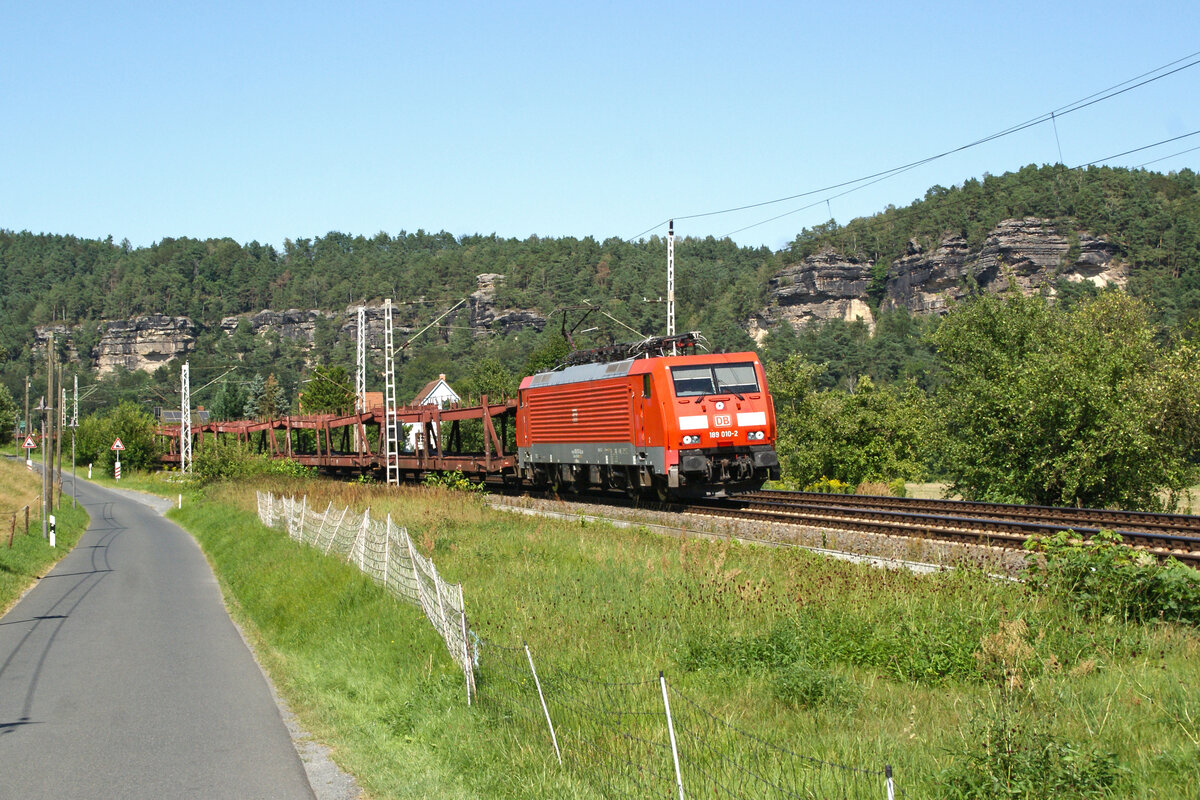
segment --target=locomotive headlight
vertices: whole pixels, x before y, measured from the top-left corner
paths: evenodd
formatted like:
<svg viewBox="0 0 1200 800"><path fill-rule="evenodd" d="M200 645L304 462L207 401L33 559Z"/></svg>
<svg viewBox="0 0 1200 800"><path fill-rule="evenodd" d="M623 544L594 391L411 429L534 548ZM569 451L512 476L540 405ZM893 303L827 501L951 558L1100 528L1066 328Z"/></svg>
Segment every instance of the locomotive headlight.
<svg viewBox="0 0 1200 800"><path fill-rule="evenodd" d="M748 433L748 440L761 440L765 438L765 432L761 431L752 431Z"/></svg>
<svg viewBox="0 0 1200 800"><path fill-rule="evenodd" d="M700 436L696 435L688 435L683 437L682 441L684 445L694 444L698 444L700 441Z"/></svg>

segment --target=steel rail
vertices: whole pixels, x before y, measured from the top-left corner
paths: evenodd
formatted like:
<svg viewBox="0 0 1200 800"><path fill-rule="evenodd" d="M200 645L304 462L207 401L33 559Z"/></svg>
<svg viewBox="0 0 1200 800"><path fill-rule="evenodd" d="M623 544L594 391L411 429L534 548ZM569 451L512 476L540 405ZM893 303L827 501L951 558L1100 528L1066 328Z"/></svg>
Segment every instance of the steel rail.
<svg viewBox="0 0 1200 800"><path fill-rule="evenodd" d="M838 506L821 503L804 504L794 501L758 500L756 495L749 499L744 496L732 502L716 503L696 503L683 507L688 512L713 516L803 525L952 541L1019 549L1032 537L1068 532L1085 540L1099 533L1101 528L1053 524L1049 522L916 513L858 506ZM1116 530L1127 545L1147 552L1161 561L1173 558L1200 569L1200 537L1173 535L1142 531Z"/></svg>
<svg viewBox="0 0 1200 800"><path fill-rule="evenodd" d="M1083 524L1089 527L1200 536L1200 516L1191 515L1099 509L1038 506L970 501L908 498L862 495L843 495L809 492L763 491L739 495L741 500L761 500L872 508L884 508L909 512L961 516L985 516L989 518L1044 522L1069 527Z"/></svg>

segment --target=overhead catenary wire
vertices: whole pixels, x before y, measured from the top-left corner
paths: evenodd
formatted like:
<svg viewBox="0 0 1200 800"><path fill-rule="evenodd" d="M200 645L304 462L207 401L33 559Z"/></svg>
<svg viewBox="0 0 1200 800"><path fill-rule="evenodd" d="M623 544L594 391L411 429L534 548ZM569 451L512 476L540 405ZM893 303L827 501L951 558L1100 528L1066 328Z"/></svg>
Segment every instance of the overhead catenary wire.
<svg viewBox="0 0 1200 800"><path fill-rule="evenodd" d="M1167 139L1100 158L1067 169L1074 170L1089 166L1093 166L1113 159L1118 158L1192 136L1200 134L1200 130ZM826 200L822 199L806 205L737 229L723 235L722 239L730 236L820 205ZM836 199L886 179L882 177L873 182L851 188L827 199Z"/></svg>
<svg viewBox="0 0 1200 800"><path fill-rule="evenodd" d="M674 215L626 240L631 242L663 226L672 218L677 221L704 218L764 207L860 184L864 187L943 158L1022 131L1099 103L1200 64L1200 50L1173 61L1025 121L951 149L923 158L857 178L773 199L711 211L687 215ZM726 236L781 218L784 214L739 229ZM823 198L812 205L827 201ZM787 213L797 213L801 208ZM827 199L836 199L840 194Z"/></svg>

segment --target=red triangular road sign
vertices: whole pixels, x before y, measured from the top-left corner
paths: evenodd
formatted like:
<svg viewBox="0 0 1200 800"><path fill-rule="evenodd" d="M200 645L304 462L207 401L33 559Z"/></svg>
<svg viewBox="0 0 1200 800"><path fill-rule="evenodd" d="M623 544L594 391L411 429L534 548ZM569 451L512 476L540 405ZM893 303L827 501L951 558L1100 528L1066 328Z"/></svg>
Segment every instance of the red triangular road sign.
<svg viewBox="0 0 1200 800"><path fill-rule="evenodd" d="M33 439L31 435L27 435L24 442L22 446L25 449L36 449L37 446Z"/></svg>
<svg viewBox="0 0 1200 800"><path fill-rule="evenodd" d="M119 437L114 440L114 442L110 449L114 451L123 451L125 448Z"/></svg>

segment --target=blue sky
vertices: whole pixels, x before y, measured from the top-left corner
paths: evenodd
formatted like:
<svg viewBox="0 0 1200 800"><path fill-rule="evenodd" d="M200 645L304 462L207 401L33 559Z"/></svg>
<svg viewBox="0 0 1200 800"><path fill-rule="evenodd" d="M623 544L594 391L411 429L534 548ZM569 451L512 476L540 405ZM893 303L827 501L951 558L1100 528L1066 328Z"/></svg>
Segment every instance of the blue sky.
<svg viewBox="0 0 1200 800"><path fill-rule="evenodd" d="M167 237L222 237L275 244L337 230L353 234L425 230L515 236L632 237L666 220L795 195L921 159L1031 119L1200 50L1200 5L1190 2L834 3L382 3L25 3L0 3L0 228L128 240L143 246ZM1048 122L825 202L835 191L735 213L679 221L679 235L732 235L739 244L783 247L803 228L833 217L840 222L914 200L930 186L1060 160L1072 166L1200 130L1200 65L1057 119L1058 143ZM1200 145L1200 135L1112 161L1130 167ZM1198 149L1150 165L1163 171L1200 167Z"/></svg>

